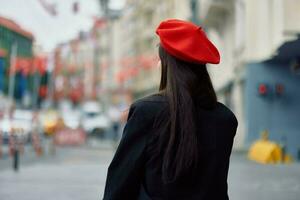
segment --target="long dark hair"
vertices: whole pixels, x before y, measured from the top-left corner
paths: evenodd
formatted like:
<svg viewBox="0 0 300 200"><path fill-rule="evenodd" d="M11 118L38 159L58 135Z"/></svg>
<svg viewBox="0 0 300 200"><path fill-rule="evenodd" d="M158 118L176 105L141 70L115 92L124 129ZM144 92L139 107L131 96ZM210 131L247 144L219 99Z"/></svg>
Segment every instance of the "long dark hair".
<svg viewBox="0 0 300 200"><path fill-rule="evenodd" d="M198 105L209 108L213 108L216 104L217 100L215 92L205 65L186 62L178 59L166 52L164 48L160 46L159 49L159 55L161 62L161 78L159 90L162 95L166 96L168 103L168 115L167 119L162 119L159 128L161 131L159 139L160 141L159 151L163 152L162 169L163 180L165 183L174 181L186 172L197 166L198 162L199 147L196 126L197 110L196 105Z"/></svg>

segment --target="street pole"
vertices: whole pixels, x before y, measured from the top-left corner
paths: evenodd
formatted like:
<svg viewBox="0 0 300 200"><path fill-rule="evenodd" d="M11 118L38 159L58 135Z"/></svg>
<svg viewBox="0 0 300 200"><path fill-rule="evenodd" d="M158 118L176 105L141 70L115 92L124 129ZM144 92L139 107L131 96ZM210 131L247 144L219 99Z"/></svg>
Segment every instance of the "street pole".
<svg viewBox="0 0 300 200"><path fill-rule="evenodd" d="M12 46L10 60L10 66L9 81L9 89L8 87L9 101L10 99L9 105L7 109L8 113L10 109L11 109L14 98L14 94L15 80L15 63L16 65L15 61L17 54L17 47L18 49L17 43L14 43Z"/></svg>
<svg viewBox="0 0 300 200"><path fill-rule="evenodd" d="M17 47L18 49L17 43L14 43L12 46L10 60L10 64L11 66L9 76L9 88L8 92L9 98L10 100L9 105L7 108L7 112L8 114L11 110L13 105L14 97L15 78L15 59L17 56ZM10 133L12 135L10 136L13 140L13 145L12 143L13 153L13 168L16 173L19 169L19 150L18 137L15 133L15 131L14 131Z"/></svg>
<svg viewBox="0 0 300 200"><path fill-rule="evenodd" d="M190 0L190 7L192 15L191 16L191 21L196 24L198 25L200 24L199 15L199 5L198 0Z"/></svg>
<svg viewBox="0 0 300 200"><path fill-rule="evenodd" d="M104 19L106 20L107 26L104 33L103 34L109 35L110 38L110 35L111 37L109 20L110 22L109 13L109 0L99 0L102 13ZM105 83L103 82L103 78L101 81L101 90L102 90L101 94L101 99L103 107L104 112L106 112L106 109L109 103L108 93L107 80L106 78ZM110 55L107 55L111 53L110 46L109 49L107 44L104 45L107 45L106 52L105 51L106 56L108 56L107 63L107 65L110 65L110 61L111 56ZM110 71L110 66L108 67ZM103 73L103 70L100 71ZM102 65L101 67L103 67ZM102 58L103 60L103 57ZM106 95L103 95L104 94Z"/></svg>
<svg viewBox="0 0 300 200"><path fill-rule="evenodd" d="M49 101L50 107L54 106L53 105L54 86L54 73L53 75L54 67L54 54L52 54L54 53L50 54L48 63L47 70L49 75L47 85L48 91L47 98Z"/></svg>
<svg viewBox="0 0 300 200"><path fill-rule="evenodd" d="M35 72L34 77L34 88L33 103L33 109L37 110L38 108L38 97L39 97L38 95L40 83L40 77L39 72Z"/></svg>

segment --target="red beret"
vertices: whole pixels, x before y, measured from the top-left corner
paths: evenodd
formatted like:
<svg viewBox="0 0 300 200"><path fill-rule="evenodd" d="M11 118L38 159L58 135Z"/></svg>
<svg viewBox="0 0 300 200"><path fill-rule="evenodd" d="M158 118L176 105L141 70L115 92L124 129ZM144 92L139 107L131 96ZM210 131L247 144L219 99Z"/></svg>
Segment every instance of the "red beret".
<svg viewBox="0 0 300 200"><path fill-rule="evenodd" d="M210 42L202 28L190 22L180 20L176 19L170 19L168 20L162 21L156 30L156 34L160 37L160 42L162 46L168 53L177 58L188 62L206 64L206 63L217 64L220 62L220 55L216 47Z"/></svg>

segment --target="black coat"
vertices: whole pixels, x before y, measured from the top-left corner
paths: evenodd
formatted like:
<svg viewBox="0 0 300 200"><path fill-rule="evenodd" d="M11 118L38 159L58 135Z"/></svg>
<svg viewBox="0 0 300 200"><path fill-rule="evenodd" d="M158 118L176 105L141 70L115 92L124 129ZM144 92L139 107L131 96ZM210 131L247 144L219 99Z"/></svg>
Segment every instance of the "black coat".
<svg viewBox="0 0 300 200"><path fill-rule="evenodd" d="M158 95L154 95L141 99L131 105L129 112L127 123L124 130L122 138L114 157L108 169L107 177L104 195L104 200L162 200L166 199L177 200L228 200L227 187L227 177L229 165L229 161L234 137L236 132L237 125L237 121L233 113L227 107L220 103L213 109L197 109L198 116L197 129L201 134L200 138L201 150L200 163L198 168L195 173L188 174L177 183L169 185L164 185L162 181L161 170L162 160L153 156L150 149L155 148L153 141L154 134L153 128L154 120L157 116L167 105L165 97Z"/></svg>

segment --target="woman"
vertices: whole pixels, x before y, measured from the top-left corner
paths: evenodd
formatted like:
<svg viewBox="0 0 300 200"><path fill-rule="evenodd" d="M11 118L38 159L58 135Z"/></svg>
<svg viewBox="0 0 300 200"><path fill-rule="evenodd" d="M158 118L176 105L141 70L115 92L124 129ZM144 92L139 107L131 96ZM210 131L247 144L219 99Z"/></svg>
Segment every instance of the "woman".
<svg viewBox="0 0 300 200"><path fill-rule="evenodd" d="M161 75L160 88L158 93L139 100L132 104L130 109L127 123L119 146L108 170L105 191L104 200L163 200L167 199L174 200L228 200L227 189L227 178L230 156L237 125L237 121L233 113L225 106L218 102L205 63L217 64L221 60L217 49L208 39L200 27L185 21L173 19L161 22L156 31L160 39L159 55L161 63Z"/></svg>

